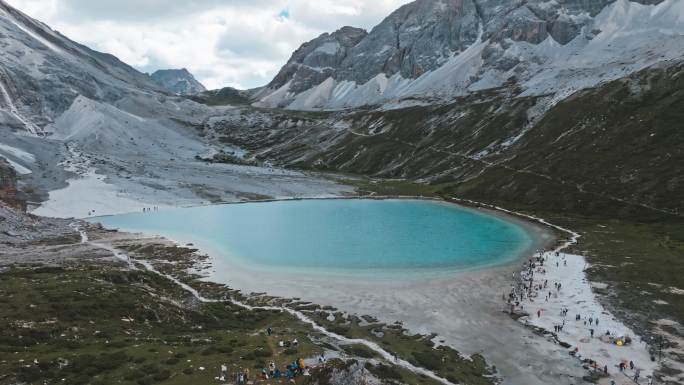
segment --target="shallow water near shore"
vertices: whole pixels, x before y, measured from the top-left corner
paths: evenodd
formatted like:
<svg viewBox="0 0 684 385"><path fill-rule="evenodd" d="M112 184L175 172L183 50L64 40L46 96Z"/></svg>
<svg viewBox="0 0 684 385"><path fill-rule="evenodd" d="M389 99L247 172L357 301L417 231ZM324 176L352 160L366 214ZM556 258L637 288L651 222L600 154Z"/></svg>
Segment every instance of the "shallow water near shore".
<svg viewBox="0 0 684 385"><path fill-rule="evenodd" d="M532 235L518 224L487 213L446 203L423 200L376 200L337 199L333 200L301 200L219 205L102 217L97 220L107 227L165 236L176 240L197 242L203 249L211 249L214 253L216 274L235 265L260 270L354 276L417 276L449 273L504 264L514 261L530 250L534 243Z"/></svg>

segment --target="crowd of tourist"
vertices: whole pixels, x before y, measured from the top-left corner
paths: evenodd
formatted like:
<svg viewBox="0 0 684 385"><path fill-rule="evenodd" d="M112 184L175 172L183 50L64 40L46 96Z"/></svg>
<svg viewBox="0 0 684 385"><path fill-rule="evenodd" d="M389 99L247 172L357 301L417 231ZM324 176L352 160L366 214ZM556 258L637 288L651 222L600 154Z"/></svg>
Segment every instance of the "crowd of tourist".
<svg viewBox="0 0 684 385"><path fill-rule="evenodd" d="M315 368L319 368L325 365L327 361L325 354L321 354L318 358L318 364L313 366L307 365L304 358L300 357L293 361L281 367L274 361L270 362L267 367L262 368L257 374L251 374L249 368L240 368L233 374L229 373L228 368L225 364L221 365L220 375L216 379L222 382L228 381L233 377L237 385L242 385L264 383L278 383L284 381L293 382L299 377L307 377L311 375L310 371ZM300 345L296 338L291 341L278 341L278 347L286 349L291 348L295 348ZM273 337L273 330L270 326L266 331L268 337Z"/></svg>
<svg viewBox="0 0 684 385"><path fill-rule="evenodd" d="M543 303L556 301L563 293L563 282L549 282L547 275L547 268L554 265L558 270L568 266L566 256L558 252L549 253L549 252L540 251L531 258L525 262L521 271L513 274L514 282L509 293L504 293L503 298L506 304L506 308L512 315L523 316L531 314L537 318L546 316ZM630 337L618 335L610 330L604 332L596 333L601 324L600 318L594 314L583 314L579 311L573 311L566 307L561 307L553 326L553 334L559 341L567 322L574 322L580 329L585 328L587 335L580 341L590 343L604 343L624 346L632 342ZM623 375L617 378L628 378L630 382L640 384L642 380L641 375L641 369L637 368L633 361L623 361L612 363L600 363L589 357L583 357L578 346L570 350L570 354L589 366L596 373L610 378L611 371L609 364L615 368L616 373ZM653 377L649 375L644 383L649 385L653 384ZM573 321L568 318L568 314L574 314ZM525 305L535 307L532 309L524 309ZM611 384L615 384L615 380L611 379Z"/></svg>

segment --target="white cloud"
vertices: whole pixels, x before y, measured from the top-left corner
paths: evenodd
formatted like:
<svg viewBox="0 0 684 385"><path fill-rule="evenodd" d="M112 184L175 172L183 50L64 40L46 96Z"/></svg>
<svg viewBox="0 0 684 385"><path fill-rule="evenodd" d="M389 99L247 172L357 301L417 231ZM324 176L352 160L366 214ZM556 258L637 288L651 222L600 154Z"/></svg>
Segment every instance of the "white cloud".
<svg viewBox="0 0 684 385"><path fill-rule="evenodd" d="M345 25L349 25L370 29L395 9L410 0L142 0L96 1L92 0L6 0L9 4L42 21L74 40L97 50L110 53L142 71L149 72L162 68L187 68L210 89L226 86L249 88L267 84L299 45L325 32L331 32Z"/></svg>

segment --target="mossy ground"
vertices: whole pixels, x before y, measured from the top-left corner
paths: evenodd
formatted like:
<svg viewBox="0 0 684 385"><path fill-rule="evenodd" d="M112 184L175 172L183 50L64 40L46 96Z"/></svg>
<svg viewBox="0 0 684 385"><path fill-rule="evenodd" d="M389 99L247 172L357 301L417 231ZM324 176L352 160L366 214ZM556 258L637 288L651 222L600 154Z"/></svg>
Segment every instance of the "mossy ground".
<svg viewBox="0 0 684 385"><path fill-rule="evenodd" d="M12 383L16 380L27 383L108 384L112 383L133 384L163 383L170 384L209 383L218 375L221 364L227 364L233 374L240 368L249 368L255 375L273 359L281 368L298 357L312 357L323 351L311 341L312 331L285 313L274 311L251 311L224 303L197 303L174 283L154 273L98 266L77 266L69 268L15 267L0 273L0 374L0 383ZM278 347L277 341L295 339L301 342L297 348L285 349ZM276 333L268 338L264 332L269 325Z"/></svg>
<svg viewBox="0 0 684 385"><path fill-rule="evenodd" d="M336 370L344 370L360 360L362 367L386 383L436 385L437 381L394 365L363 345L346 345L333 342L286 312L275 310L251 310L224 302L202 302L173 281L158 273L144 269L134 270L113 264L105 265L90 262L59 267L31 266L12 266L0 272L0 384L33 384L56 383L79 384L169 384L212 383L225 363L231 375L248 368L253 379L273 360L281 369L299 357L317 357L324 351L339 351L343 358L330 360L325 367L312 371L313 376L297 378L297 383L306 384L316 381L326 381L325 376ZM456 383L489 384L488 370L478 356L470 365L453 350L444 348L434 349L427 336L407 336L401 327L381 325L370 317L365 317L366 328L359 325L360 319L346 329L336 323L326 323L325 316L332 308L296 301L263 296L251 298L224 286L201 281L199 276L186 271L201 258L194 249L151 243L122 246L133 258L146 258L161 273L171 275L201 292L204 297L219 299L234 298L256 304L266 301L283 304L308 313L320 323L343 335L375 340L389 350L419 366L434 370ZM385 337L379 338L372 333L374 328L386 329ZM279 342L298 340L298 346L279 346ZM265 334L268 327L273 329L272 337Z"/></svg>
<svg viewBox="0 0 684 385"><path fill-rule="evenodd" d="M312 315L319 324L334 332L349 338L362 338L376 342L386 351L417 366L425 368L455 383L465 383L475 385L493 384L493 379L482 375L491 373L484 359L481 355L474 355L468 358L462 356L455 350L447 346L435 346L434 335L419 335L411 334L399 324L389 325L364 319L354 316L347 316L339 312L332 313L321 311ZM373 357L373 352L361 346L354 345L346 348L357 356ZM391 372L390 369L381 367L376 370ZM329 320L330 315L334 316L334 321Z"/></svg>

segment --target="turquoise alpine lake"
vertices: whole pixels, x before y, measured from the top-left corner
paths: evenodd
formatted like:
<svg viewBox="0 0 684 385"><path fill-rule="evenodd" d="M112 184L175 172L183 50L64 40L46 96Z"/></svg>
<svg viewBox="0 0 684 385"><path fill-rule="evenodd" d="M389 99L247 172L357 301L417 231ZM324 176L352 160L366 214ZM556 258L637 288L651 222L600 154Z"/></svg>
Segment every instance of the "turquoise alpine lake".
<svg viewBox="0 0 684 385"><path fill-rule="evenodd" d="M273 271L309 271L317 273L344 274L356 275L360 274L450 272L503 264L516 260L533 247L534 240L530 233L520 225L485 212L446 203L426 200L315 199L218 205L164 210L155 212L124 214L93 219L110 228L164 236L181 242L191 242L203 249L210 250L217 269L226 269L238 265L254 269L265 269Z"/></svg>

